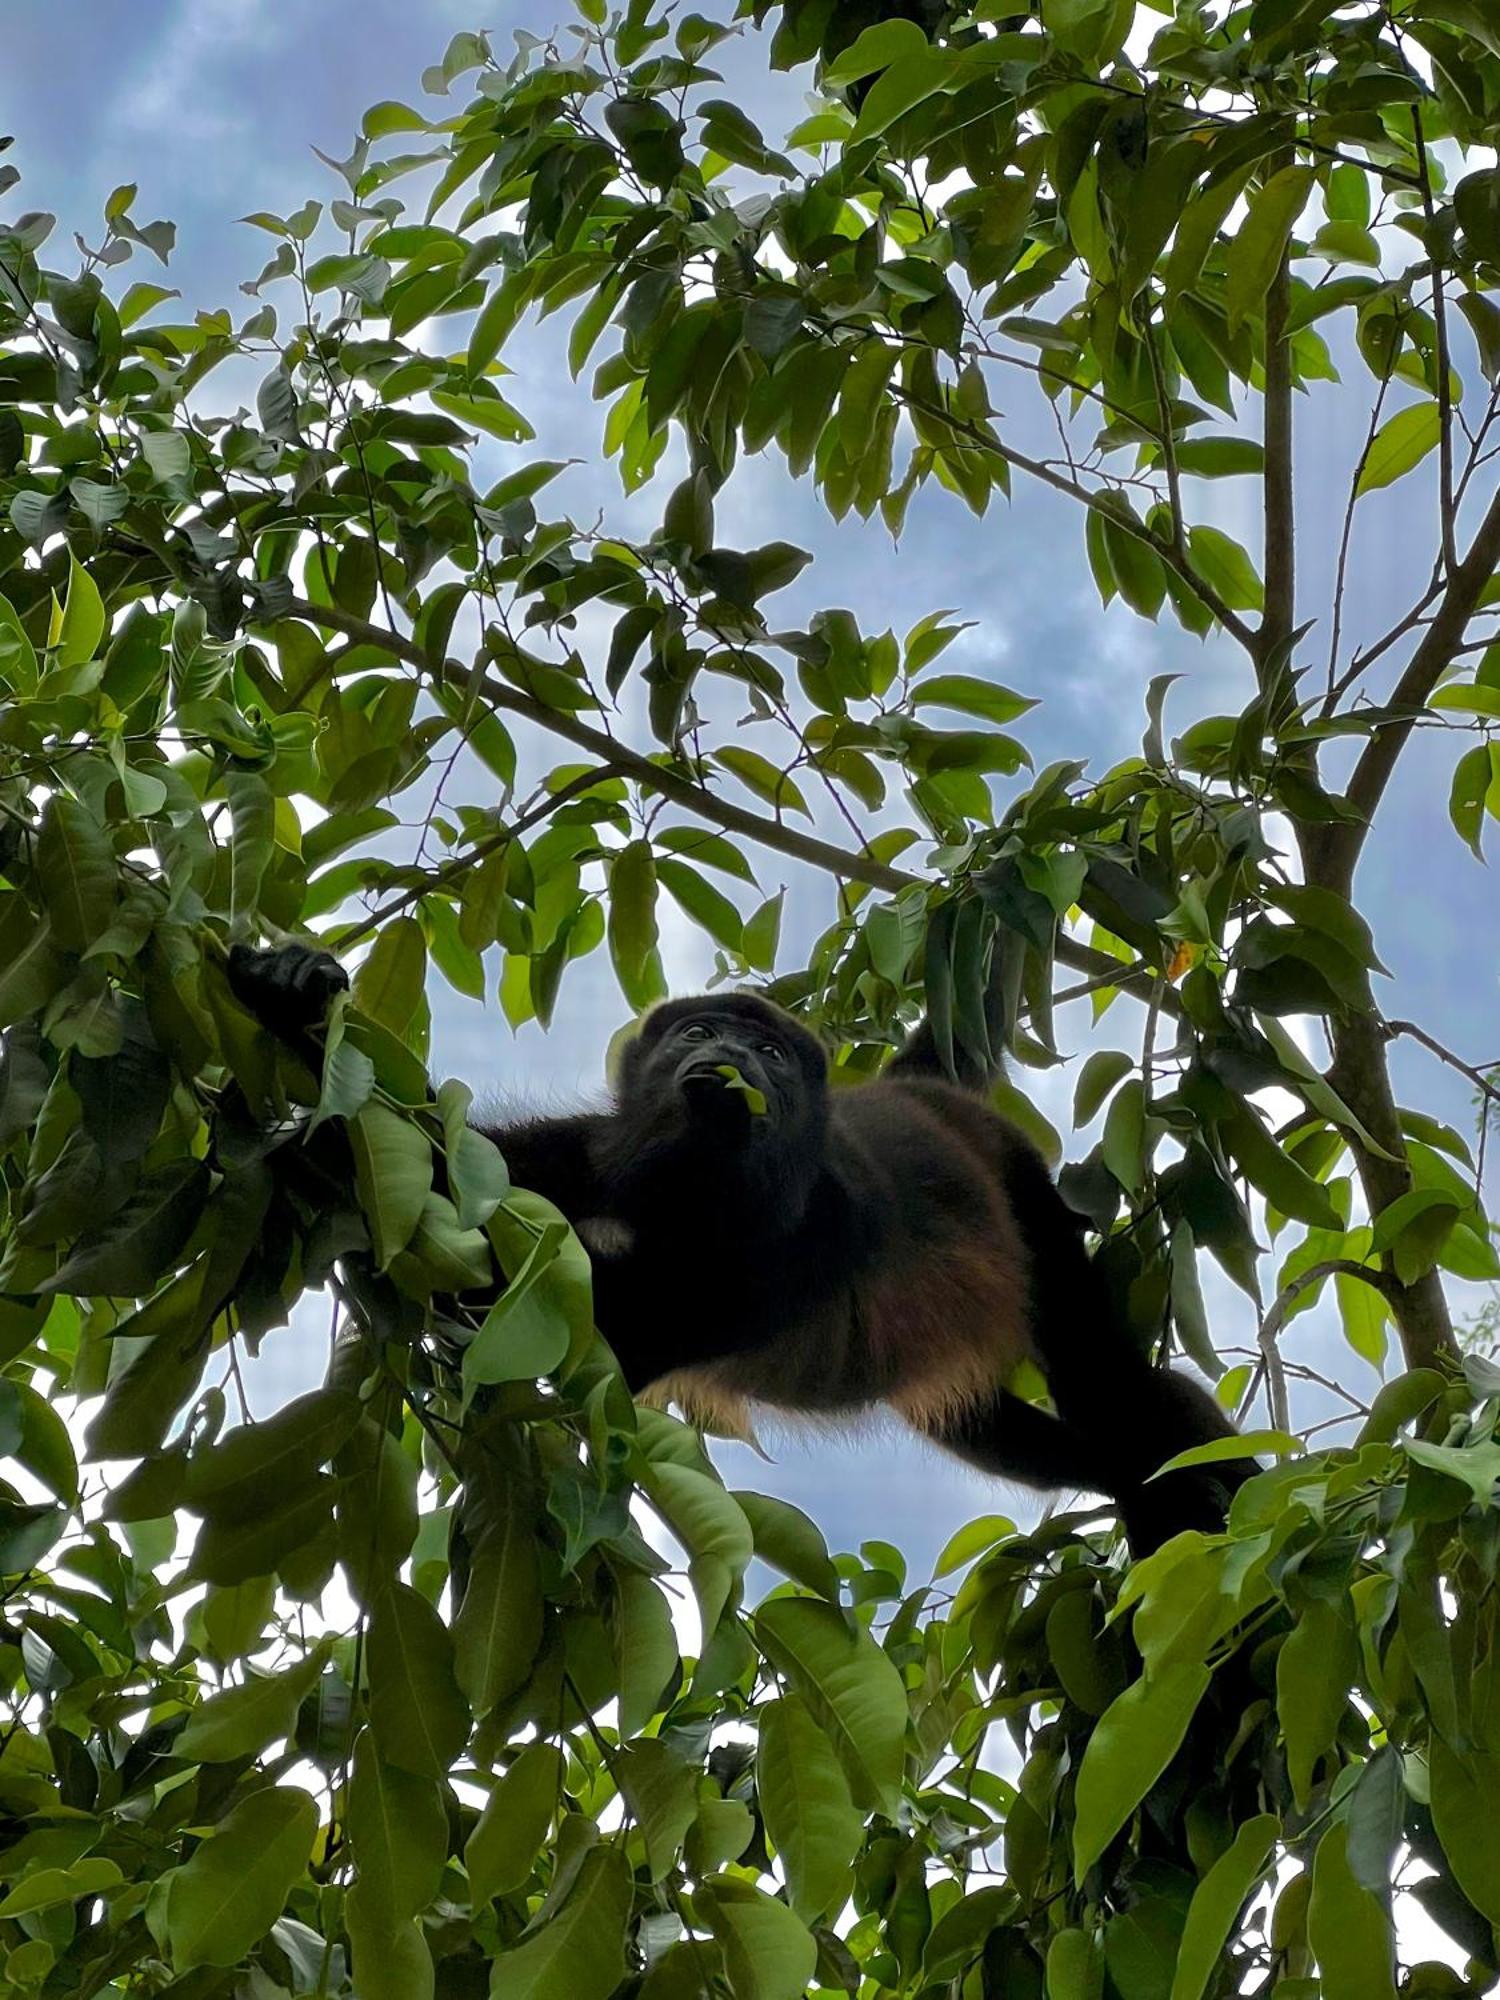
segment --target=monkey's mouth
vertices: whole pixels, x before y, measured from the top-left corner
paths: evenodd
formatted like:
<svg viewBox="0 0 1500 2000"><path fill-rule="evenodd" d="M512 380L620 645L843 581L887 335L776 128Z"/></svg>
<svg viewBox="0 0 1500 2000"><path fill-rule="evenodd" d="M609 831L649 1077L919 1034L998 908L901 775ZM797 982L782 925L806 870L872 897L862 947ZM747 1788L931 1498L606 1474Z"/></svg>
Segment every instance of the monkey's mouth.
<svg viewBox="0 0 1500 2000"><path fill-rule="evenodd" d="M691 1116L725 1130L745 1132L768 1121L755 1115L752 1096L764 1107L765 1099L760 1090L741 1076L735 1066L707 1056L689 1059L678 1071L676 1080Z"/></svg>

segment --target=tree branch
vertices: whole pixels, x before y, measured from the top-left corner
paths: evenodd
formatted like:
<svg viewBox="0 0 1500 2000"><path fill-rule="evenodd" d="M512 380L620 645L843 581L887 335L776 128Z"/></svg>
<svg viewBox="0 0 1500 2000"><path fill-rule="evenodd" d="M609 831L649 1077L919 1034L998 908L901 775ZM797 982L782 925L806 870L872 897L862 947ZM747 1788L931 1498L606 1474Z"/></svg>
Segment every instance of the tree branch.
<svg viewBox="0 0 1500 2000"><path fill-rule="evenodd" d="M1465 1077L1492 1103L1500 1104L1500 1079L1487 1072L1500 1069L1500 1061L1478 1066L1469 1064L1438 1041L1415 1023L1405 1020L1389 1020L1385 1025L1390 1037L1405 1036L1415 1040L1444 1063Z"/></svg>
<svg viewBox="0 0 1500 2000"><path fill-rule="evenodd" d="M548 817L561 806L616 774L611 766L594 767L567 782L509 825L500 827L427 873L424 880L395 896L337 935L340 952L381 928L384 923L423 900L428 895L462 880L474 867Z"/></svg>
<svg viewBox="0 0 1500 2000"><path fill-rule="evenodd" d="M1445 291L1442 266L1434 249L1432 268L1432 296L1435 337L1436 390L1440 424L1439 439L1440 477L1440 525L1444 564L1451 573L1456 561L1456 513L1453 447L1453 417ZM1413 135L1419 167L1423 211L1428 230L1429 248L1435 244L1436 222L1431 179L1420 104L1412 104Z"/></svg>
<svg viewBox="0 0 1500 2000"><path fill-rule="evenodd" d="M1092 491L1044 462L1003 443L978 425L896 386L891 391L899 403L966 436L972 448L987 452L1090 509L1101 512L1115 526L1144 543L1210 611L1218 623L1254 657L1258 637L1178 551L1143 524L1109 508L1104 493Z"/></svg>
<svg viewBox="0 0 1500 2000"><path fill-rule="evenodd" d="M1259 1347L1274 1424L1281 1429L1290 1428L1284 1367L1277 1344L1293 1306L1305 1292L1321 1284L1330 1276L1349 1275L1369 1284L1393 1306L1397 1285L1386 1272L1350 1259L1328 1259L1297 1275L1282 1289L1265 1314L1259 1327Z"/></svg>
<svg viewBox="0 0 1500 2000"><path fill-rule="evenodd" d="M478 684L486 699L608 762L613 774L634 778L704 820L834 875L893 893L909 887L932 887L932 879L836 846L738 806L567 713L555 709L487 675ZM432 673L432 663L412 641L338 608L294 597L288 613L387 652L424 673ZM1064 934L1058 938L1055 955L1059 963L1084 976L1091 991L1110 983L1136 998L1149 999L1158 975L1146 966L1131 966ZM452 659L443 661L443 678L467 695L472 687L471 670ZM1181 1011L1180 997L1169 988L1162 995L1162 1005L1175 1015Z"/></svg>
<svg viewBox="0 0 1500 2000"><path fill-rule="evenodd" d="M1494 495L1466 556L1453 570L1432 619L1390 697L1393 707L1423 709L1442 675L1451 662L1484 587L1500 564L1500 495ZM1308 880L1347 897L1371 821L1413 725L1409 719L1379 726L1360 753L1346 792L1362 819L1358 824L1342 822L1308 832Z"/></svg>
<svg viewBox="0 0 1500 2000"><path fill-rule="evenodd" d="M837 846L740 807L646 755L623 746L615 737L512 687L492 675L482 675L477 686L494 708L516 715L609 763L616 774L633 778L701 817L832 874L892 892L922 883L927 879ZM435 665L414 642L337 608L293 597L290 613L379 649L442 681L467 698L475 691L473 671L452 658Z"/></svg>
<svg viewBox="0 0 1500 2000"><path fill-rule="evenodd" d="M1290 294L1290 255L1284 250L1268 291L1265 305L1263 443L1265 456L1264 495L1264 569L1265 607L1257 638L1258 667L1263 676L1270 657L1290 640L1295 623L1294 478L1291 352L1286 333Z"/></svg>

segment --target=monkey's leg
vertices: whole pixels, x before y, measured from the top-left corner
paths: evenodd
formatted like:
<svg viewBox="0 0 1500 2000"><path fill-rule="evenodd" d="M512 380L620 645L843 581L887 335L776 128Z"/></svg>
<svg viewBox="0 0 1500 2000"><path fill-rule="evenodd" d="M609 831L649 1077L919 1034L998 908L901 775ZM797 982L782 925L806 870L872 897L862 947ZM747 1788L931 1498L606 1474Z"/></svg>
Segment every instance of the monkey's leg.
<svg viewBox="0 0 1500 2000"><path fill-rule="evenodd" d="M1077 1488L1103 1492L1098 1455L1087 1439L1048 1413L1002 1389L983 1403L971 1405L932 1428L928 1433L954 1455L979 1470L1045 1490Z"/></svg>
<svg viewBox="0 0 1500 2000"><path fill-rule="evenodd" d="M1133 1554L1144 1556L1186 1528L1208 1533L1221 1531L1234 1491L1260 1468L1252 1460L1232 1461L1151 1479L1158 1466L1179 1452L1234 1432L1213 1401L1187 1378L1141 1364L1121 1393L1125 1399L1108 1420L1096 1397L1084 1398L1088 1429L1054 1417L1004 1391L950 1419L931 1433L944 1447L977 1469L1042 1490L1075 1489L1106 1494L1115 1501Z"/></svg>

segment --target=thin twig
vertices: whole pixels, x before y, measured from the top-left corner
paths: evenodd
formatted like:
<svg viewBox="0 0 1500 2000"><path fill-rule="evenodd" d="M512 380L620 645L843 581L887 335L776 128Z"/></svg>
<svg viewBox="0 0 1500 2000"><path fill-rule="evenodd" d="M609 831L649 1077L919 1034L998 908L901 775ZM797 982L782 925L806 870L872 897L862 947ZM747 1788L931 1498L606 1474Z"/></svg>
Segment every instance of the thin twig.
<svg viewBox="0 0 1500 2000"><path fill-rule="evenodd" d="M1273 1424L1283 1430L1289 1429L1289 1409L1285 1370L1277 1343L1293 1306L1303 1293L1325 1281L1329 1276L1346 1275L1358 1278L1380 1292L1388 1302L1393 1298L1397 1284L1386 1272L1350 1259L1329 1259L1290 1279L1260 1321L1259 1344Z"/></svg>
<svg viewBox="0 0 1500 2000"><path fill-rule="evenodd" d="M1440 496L1440 524L1444 563L1450 575L1457 565L1456 520L1452 434L1453 424L1445 298L1442 270L1434 255L1432 270L1432 293L1439 420ZM1413 131L1429 245L1436 240L1436 219L1420 104L1412 104Z"/></svg>
<svg viewBox="0 0 1500 2000"><path fill-rule="evenodd" d="M369 913L350 928L336 933L341 952L381 928L388 920L467 875L485 859L531 829L572 798L586 792L614 774L607 764L577 775L511 824L477 841L430 872L423 881Z"/></svg>
<svg viewBox="0 0 1500 2000"><path fill-rule="evenodd" d="M1415 1040L1450 1067L1467 1078L1491 1102L1500 1104L1500 1082L1486 1072L1500 1069L1500 1059L1476 1066L1469 1064L1415 1023L1404 1020L1389 1020L1384 1023L1385 1031L1390 1038L1405 1036Z"/></svg>

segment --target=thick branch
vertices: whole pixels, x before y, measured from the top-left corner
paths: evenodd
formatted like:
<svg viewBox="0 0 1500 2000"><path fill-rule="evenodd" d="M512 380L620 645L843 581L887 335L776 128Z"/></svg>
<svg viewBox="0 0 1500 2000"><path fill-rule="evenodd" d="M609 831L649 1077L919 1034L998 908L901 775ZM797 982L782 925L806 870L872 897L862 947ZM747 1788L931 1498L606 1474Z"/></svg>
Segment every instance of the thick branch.
<svg viewBox="0 0 1500 2000"><path fill-rule="evenodd" d="M1500 495L1496 493L1465 557L1452 573L1432 619L1391 695L1392 706L1421 711L1454 656L1483 589L1500 564ZM1347 897L1366 834L1413 724L1408 719L1378 727L1359 756L1346 793L1362 817L1359 824L1341 822L1314 832L1307 843L1309 880Z"/></svg>
<svg viewBox="0 0 1500 2000"><path fill-rule="evenodd" d="M1327 1079L1384 1152L1374 1152L1351 1133L1347 1136L1371 1217L1379 1215L1414 1186L1388 1067L1387 1032L1370 997L1369 1005L1330 1021L1330 1037L1335 1055ZM1456 1358L1457 1348L1442 1280L1433 1269L1408 1286L1399 1282L1388 1257L1384 1266L1392 1287L1390 1297L1408 1367L1431 1366Z"/></svg>

